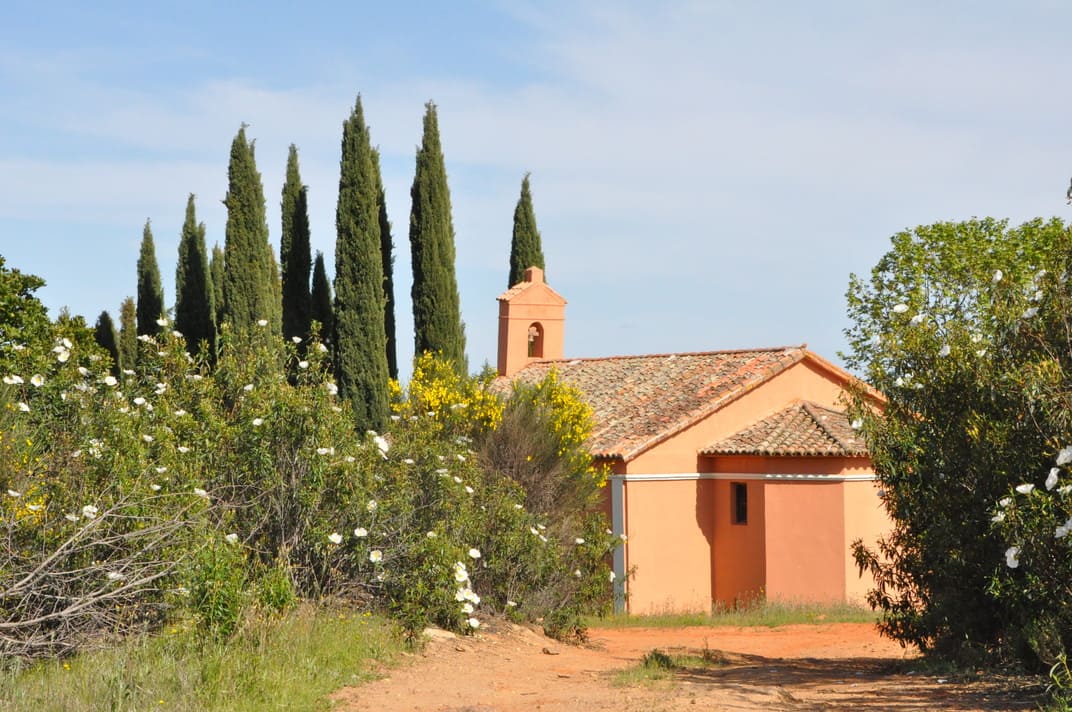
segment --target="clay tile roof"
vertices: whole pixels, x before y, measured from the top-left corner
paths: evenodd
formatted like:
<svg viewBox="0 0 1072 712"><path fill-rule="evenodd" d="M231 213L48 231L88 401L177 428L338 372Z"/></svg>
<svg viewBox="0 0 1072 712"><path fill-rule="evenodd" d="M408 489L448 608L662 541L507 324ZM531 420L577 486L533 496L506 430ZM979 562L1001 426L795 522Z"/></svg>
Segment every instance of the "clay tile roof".
<svg viewBox="0 0 1072 712"><path fill-rule="evenodd" d="M733 435L704 448L700 453L707 455L823 456L866 456L868 452L863 436L852 427L845 413L827 408L811 402L797 402Z"/></svg>
<svg viewBox="0 0 1072 712"><path fill-rule="evenodd" d="M588 445L596 457L630 459L688 427L803 359L808 353L802 345L766 349L542 361L530 364L516 374L513 380L529 383L537 382L554 369L562 381L579 389L594 412L596 424Z"/></svg>

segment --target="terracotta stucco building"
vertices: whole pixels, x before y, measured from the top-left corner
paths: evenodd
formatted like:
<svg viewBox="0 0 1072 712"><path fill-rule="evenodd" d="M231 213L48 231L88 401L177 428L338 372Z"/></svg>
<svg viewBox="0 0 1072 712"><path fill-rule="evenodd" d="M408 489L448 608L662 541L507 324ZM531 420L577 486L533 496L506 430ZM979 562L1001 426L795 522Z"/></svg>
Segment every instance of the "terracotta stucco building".
<svg viewBox="0 0 1072 712"><path fill-rule="evenodd" d="M607 503L615 533L628 536L612 562L621 588L618 606L635 613L710 609L713 604L729 605L763 596L768 600L824 602L861 600L872 582L859 576L849 549L855 538L870 544L889 529L864 442L843 413L845 389L855 380L850 374L801 346L697 353L563 359L566 301L544 282L542 270L531 268L523 281L500 296L498 366L501 377L535 382L554 369L563 381L577 387L594 410L596 424L588 445L595 456L612 470Z"/></svg>

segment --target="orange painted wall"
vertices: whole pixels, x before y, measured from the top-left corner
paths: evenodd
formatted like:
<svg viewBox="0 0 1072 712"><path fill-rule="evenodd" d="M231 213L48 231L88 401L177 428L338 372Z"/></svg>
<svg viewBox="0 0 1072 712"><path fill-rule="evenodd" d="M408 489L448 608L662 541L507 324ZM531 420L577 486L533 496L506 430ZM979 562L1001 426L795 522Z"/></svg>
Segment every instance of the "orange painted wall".
<svg viewBox="0 0 1072 712"><path fill-rule="evenodd" d="M744 427L772 414L796 400L807 400L833 408L841 408L842 386L823 370L805 360L790 367L761 386L731 403L715 413L638 456L629 463L629 472L660 473L680 473L697 472L700 465L697 453L703 448L720 439L736 433Z"/></svg>
<svg viewBox="0 0 1072 712"><path fill-rule="evenodd" d="M843 498L844 482L815 482L769 481L764 483L765 495L766 547L766 596L768 600L825 602L845 600L846 545Z"/></svg>
<svg viewBox="0 0 1072 712"><path fill-rule="evenodd" d="M731 607L735 602L748 602L761 594L765 587L766 557L764 485L763 481L745 481L748 488L748 523L743 525L732 524L731 509L731 481L719 480L708 480L714 487L715 542L712 551L713 573L712 598L717 602Z"/></svg>
<svg viewBox="0 0 1072 712"><path fill-rule="evenodd" d="M628 581L628 610L632 613L646 614L674 611L708 611L711 603L711 545L714 534L713 512L709 505L713 497L713 481L699 480L675 481L626 481L625 486L625 520L628 536L626 571L635 569L635 576Z"/></svg>
<svg viewBox="0 0 1072 712"><path fill-rule="evenodd" d="M845 547L847 552L854 539L861 538L865 544L873 548L877 540L890 532L892 525L879 497L880 483L874 481L844 482ZM870 574L860 575L851 554L846 557L846 599L855 602L863 602L868 590L874 586L874 581Z"/></svg>

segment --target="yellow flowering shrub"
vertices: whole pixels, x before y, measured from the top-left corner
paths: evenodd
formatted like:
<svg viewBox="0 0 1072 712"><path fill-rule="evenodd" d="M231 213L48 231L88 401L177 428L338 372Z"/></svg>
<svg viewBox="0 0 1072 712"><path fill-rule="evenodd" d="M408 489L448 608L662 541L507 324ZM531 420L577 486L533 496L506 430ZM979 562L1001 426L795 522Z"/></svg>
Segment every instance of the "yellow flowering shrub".
<svg viewBox="0 0 1072 712"><path fill-rule="evenodd" d="M460 378L451 365L429 353L423 353L415 359L412 377L406 394L396 382L392 382L392 399L394 413L401 418L424 417L435 417L449 429L460 430L464 435L473 436L496 429L502 419L503 403L491 389L494 373L486 372L474 378Z"/></svg>

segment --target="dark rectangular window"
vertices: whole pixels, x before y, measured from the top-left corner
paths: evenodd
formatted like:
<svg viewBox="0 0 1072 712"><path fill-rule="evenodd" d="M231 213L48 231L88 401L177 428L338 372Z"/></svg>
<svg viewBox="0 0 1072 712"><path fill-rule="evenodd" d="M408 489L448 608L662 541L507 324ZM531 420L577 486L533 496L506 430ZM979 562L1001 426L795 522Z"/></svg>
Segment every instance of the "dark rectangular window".
<svg viewBox="0 0 1072 712"><path fill-rule="evenodd" d="M731 483L731 497L732 519L732 524L747 524L748 515L747 492L747 483Z"/></svg>

